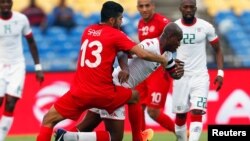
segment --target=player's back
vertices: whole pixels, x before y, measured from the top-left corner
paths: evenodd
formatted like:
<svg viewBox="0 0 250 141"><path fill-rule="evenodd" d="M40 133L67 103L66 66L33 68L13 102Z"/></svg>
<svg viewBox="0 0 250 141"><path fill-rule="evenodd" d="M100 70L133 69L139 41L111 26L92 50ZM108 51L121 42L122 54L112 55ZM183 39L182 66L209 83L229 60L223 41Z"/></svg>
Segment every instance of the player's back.
<svg viewBox="0 0 250 141"><path fill-rule="evenodd" d="M144 60L135 56L131 59L130 58L128 62L129 74L129 78L127 82L128 83L124 83L123 86L130 87L134 87L145 79L154 71L161 65L158 63ZM158 38L154 38L152 39L146 39L140 43L140 46L144 49L151 52L159 55L162 54L159 43L159 39ZM174 64L173 57L171 52L166 51L164 54L169 63L167 64L169 65L165 67L168 68L169 68L173 66ZM113 75L113 80L115 84L120 85L118 79L118 74L121 69L119 68L121 67L117 67L114 72Z"/></svg>
<svg viewBox="0 0 250 141"><path fill-rule="evenodd" d="M110 91L113 91L114 88L112 80L113 64L118 51L121 50L127 51L131 49L135 44L135 43L130 40L124 33L108 25L102 24L97 24L87 27L82 36L82 41L81 50L79 55L76 75L75 80L75 84L77 83L80 87L82 91L90 92L95 93L101 93Z"/></svg>

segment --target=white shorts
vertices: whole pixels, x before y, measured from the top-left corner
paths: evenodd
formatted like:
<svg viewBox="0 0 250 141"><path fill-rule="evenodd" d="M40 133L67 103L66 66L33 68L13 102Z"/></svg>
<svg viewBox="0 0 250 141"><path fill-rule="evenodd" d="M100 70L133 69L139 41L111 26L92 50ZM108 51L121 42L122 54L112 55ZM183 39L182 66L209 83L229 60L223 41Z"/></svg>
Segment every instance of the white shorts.
<svg viewBox="0 0 250 141"><path fill-rule="evenodd" d="M16 97L21 98L24 83L25 75L25 65L24 63L14 64L1 64L0 62L0 97L2 97L6 94Z"/></svg>
<svg viewBox="0 0 250 141"><path fill-rule="evenodd" d="M121 120L125 120L125 107L123 106L117 109L111 114L109 114L106 110L95 108L88 109L91 111L95 113L100 114L100 116L102 119L106 119ZM129 87L128 83L124 83L120 84L118 77L118 75L121 69L118 67L116 67L113 72L112 75L113 79L113 83L117 86L122 86L128 88L129 88Z"/></svg>
<svg viewBox="0 0 250 141"><path fill-rule="evenodd" d="M191 110L195 109L199 109L204 111L206 113L207 99L209 88L210 81L209 80L209 76L208 74L204 74L202 75L188 76L184 76L179 80L174 80L173 85L173 107L172 111L175 113L185 113Z"/></svg>
<svg viewBox="0 0 250 141"><path fill-rule="evenodd" d="M111 114L110 114L105 110L94 108L88 109L91 111L95 113L100 114L100 116L102 119L106 119L119 120L125 120L125 107L123 106L117 109Z"/></svg>
<svg viewBox="0 0 250 141"><path fill-rule="evenodd" d="M112 75L113 79L113 83L117 86L122 86L126 88L130 88L129 84L127 83L126 82L121 84L119 81L118 76L119 72L121 71L120 67L116 67L113 71Z"/></svg>

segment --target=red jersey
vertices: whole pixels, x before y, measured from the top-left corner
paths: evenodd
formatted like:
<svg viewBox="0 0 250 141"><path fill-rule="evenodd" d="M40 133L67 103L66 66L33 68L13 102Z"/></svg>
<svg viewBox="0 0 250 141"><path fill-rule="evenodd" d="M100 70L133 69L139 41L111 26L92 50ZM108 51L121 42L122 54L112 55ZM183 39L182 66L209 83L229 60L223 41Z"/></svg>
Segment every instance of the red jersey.
<svg viewBox="0 0 250 141"><path fill-rule="evenodd" d="M126 35L123 32L108 25L102 24L96 24L90 26L86 28L82 36L81 43L81 49L79 54L77 67L76 74L74 81L71 87L73 91L76 90L84 92L96 94L107 95L112 91L113 94L115 88L112 79L113 65L118 51L127 51L137 44L134 42Z"/></svg>
<svg viewBox="0 0 250 141"><path fill-rule="evenodd" d="M164 28L170 21L169 19L157 13L155 13L151 19L149 20L151 21L146 22L142 19L139 20L138 27L138 35L139 41L143 41L145 39L149 39L153 38L158 37L160 36Z"/></svg>

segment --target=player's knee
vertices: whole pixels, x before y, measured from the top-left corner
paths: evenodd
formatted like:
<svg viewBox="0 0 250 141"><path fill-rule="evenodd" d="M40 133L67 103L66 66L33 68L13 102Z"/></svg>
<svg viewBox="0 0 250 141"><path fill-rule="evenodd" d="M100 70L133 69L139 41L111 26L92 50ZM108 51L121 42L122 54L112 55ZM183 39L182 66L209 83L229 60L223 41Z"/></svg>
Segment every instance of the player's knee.
<svg viewBox="0 0 250 141"><path fill-rule="evenodd" d="M155 120L155 118L156 120L159 115L160 111L161 110L157 109L148 107L147 112L151 118Z"/></svg>
<svg viewBox="0 0 250 141"><path fill-rule="evenodd" d="M0 97L0 106L2 106L4 97Z"/></svg>
<svg viewBox="0 0 250 141"><path fill-rule="evenodd" d="M53 127L59 122L64 119L59 113L58 114L54 108L52 108L47 112L49 113L46 113L43 119L42 124L45 126L49 127Z"/></svg>
<svg viewBox="0 0 250 141"><path fill-rule="evenodd" d="M5 106L5 111L9 112L13 112L15 108L16 102L10 101L11 102L7 102Z"/></svg>
<svg viewBox="0 0 250 141"><path fill-rule="evenodd" d="M194 109L190 111L192 113L190 114L197 115L201 115L205 114L205 111L197 109Z"/></svg>
<svg viewBox="0 0 250 141"><path fill-rule="evenodd" d="M140 97L138 91L134 90L132 91L132 95L128 103L131 104L133 104L139 102Z"/></svg>
<svg viewBox="0 0 250 141"><path fill-rule="evenodd" d="M176 114L175 124L179 126L181 126L185 125L187 118L187 113L180 113Z"/></svg>
<svg viewBox="0 0 250 141"><path fill-rule="evenodd" d="M178 113L177 115L176 113L176 118L181 119L186 119L187 117L187 113Z"/></svg>
<svg viewBox="0 0 250 141"><path fill-rule="evenodd" d="M9 112L13 112L15 108L16 104L19 99L19 98L14 97L9 95L6 95L6 96L5 111Z"/></svg>

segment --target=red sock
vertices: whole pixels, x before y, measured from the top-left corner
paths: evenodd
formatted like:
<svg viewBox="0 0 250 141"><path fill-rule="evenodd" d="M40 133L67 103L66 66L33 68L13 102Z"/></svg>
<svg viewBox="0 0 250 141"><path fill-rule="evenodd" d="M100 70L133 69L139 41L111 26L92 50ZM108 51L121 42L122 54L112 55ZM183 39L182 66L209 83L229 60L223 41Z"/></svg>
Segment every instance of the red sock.
<svg viewBox="0 0 250 141"><path fill-rule="evenodd" d="M129 121L131 126L132 132L133 141L140 141L141 139L141 132L142 124L141 120L142 114L142 108L140 103L135 103L137 104L129 104L128 107ZM137 116L134 115L136 114Z"/></svg>
<svg viewBox="0 0 250 141"><path fill-rule="evenodd" d="M41 125L39 135L37 137L36 141L51 141L52 131L53 133L53 128L42 126Z"/></svg>
<svg viewBox="0 0 250 141"><path fill-rule="evenodd" d="M146 125L145 121L146 123L145 118L144 110L142 108L142 112L141 116L142 114L141 120L142 124L141 122L142 126L141 130L144 131L146 129Z"/></svg>
<svg viewBox="0 0 250 141"><path fill-rule="evenodd" d="M111 138L109 132L105 131L96 131L96 135L97 141L111 141Z"/></svg>
<svg viewBox="0 0 250 141"><path fill-rule="evenodd" d="M3 115L10 117L13 117L13 112L10 112L5 111L4 110Z"/></svg>
<svg viewBox="0 0 250 141"><path fill-rule="evenodd" d="M175 127L174 122L169 116L165 114L161 111L159 115L156 119L157 122L163 127L172 132L175 132Z"/></svg>
<svg viewBox="0 0 250 141"><path fill-rule="evenodd" d="M202 115L195 115L191 114L191 118L190 116L191 120L191 122L202 122Z"/></svg>

